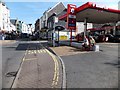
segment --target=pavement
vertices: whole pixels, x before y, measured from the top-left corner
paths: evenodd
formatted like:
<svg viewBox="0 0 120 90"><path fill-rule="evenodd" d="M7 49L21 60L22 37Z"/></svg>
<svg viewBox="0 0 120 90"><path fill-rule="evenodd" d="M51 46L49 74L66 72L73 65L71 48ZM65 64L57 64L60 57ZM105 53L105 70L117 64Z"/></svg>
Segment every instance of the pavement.
<svg viewBox="0 0 120 90"><path fill-rule="evenodd" d="M66 46L55 47L51 47L51 49L55 51L58 54L56 55L60 55L65 65L66 71L67 88L118 88L118 70L120 66L118 62L118 44L116 43L98 43L100 46L100 50L99 52L89 51L86 52L82 51L78 48Z"/></svg>
<svg viewBox="0 0 120 90"><path fill-rule="evenodd" d="M79 42L72 42L71 45L72 47L81 48L82 46L82 42L77 43ZM65 45L70 46L70 41L60 41L60 43L59 41L60 45Z"/></svg>
<svg viewBox="0 0 120 90"><path fill-rule="evenodd" d="M61 64L57 57L48 50L45 48L39 43L35 43L31 42L28 46L28 47L24 56L22 60L22 62L16 77L12 86L12 88L62 88L62 71Z"/></svg>
<svg viewBox="0 0 120 90"><path fill-rule="evenodd" d="M74 47L68 46L62 46L58 47L49 47L56 52L59 56L66 56L78 54L88 53L90 53L86 51L82 51L79 47L79 49Z"/></svg>
<svg viewBox="0 0 120 90"><path fill-rule="evenodd" d="M14 40L0 40L0 45L6 45L11 44L17 42Z"/></svg>

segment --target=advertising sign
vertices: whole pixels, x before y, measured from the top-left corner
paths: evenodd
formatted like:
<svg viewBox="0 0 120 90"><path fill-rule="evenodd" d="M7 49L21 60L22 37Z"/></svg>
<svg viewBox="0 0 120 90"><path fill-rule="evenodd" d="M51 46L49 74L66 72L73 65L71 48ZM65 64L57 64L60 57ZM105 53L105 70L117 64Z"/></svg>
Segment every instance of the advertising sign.
<svg viewBox="0 0 120 90"><path fill-rule="evenodd" d="M71 4L68 4L67 8L68 6L67 13L67 28L71 30L72 28L72 30L76 30L76 15L75 8L76 10L76 5Z"/></svg>

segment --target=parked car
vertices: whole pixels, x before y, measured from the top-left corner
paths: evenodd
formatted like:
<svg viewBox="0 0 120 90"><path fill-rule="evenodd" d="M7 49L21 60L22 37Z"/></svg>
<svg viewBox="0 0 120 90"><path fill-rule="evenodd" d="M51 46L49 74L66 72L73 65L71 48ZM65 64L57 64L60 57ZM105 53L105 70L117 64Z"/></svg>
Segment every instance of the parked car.
<svg viewBox="0 0 120 90"><path fill-rule="evenodd" d="M95 34L91 36L95 39L95 42L105 42L106 38L105 35Z"/></svg>
<svg viewBox="0 0 120 90"><path fill-rule="evenodd" d="M110 34L106 34L105 37L106 37L106 41L109 42L113 42L114 40L114 35Z"/></svg>
<svg viewBox="0 0 120 90"><path fill-rule="evenodd" d="M99 42L99 36L100 35L96 34L91 36L94 38L95 42Z"/></svg>
<svg viewBox="0 0 120 90"><path fill-rule="evenodd" d="M81 34L77 34L75 37L75 38L79 43L79 41L83 41L84 37L85 36Z"/></svg>
<svg viewBox="0 0 120 90"><path fill-rule="evenodd" d="M120 43L120 35L115 35L113 39L113 42L117 42Z"/></svg>
<svg viewBox="0 0 120 90"><path fill-rule="evenodd" d="M31 40L37 40L38 39L36 35L32 35L34 36L31 36Z"/></svg>
<svg viewBox="0 0 120 90"><path fill-rule="evenodd" d="M108 42L120 42L120 35L114 35L108 34L104 36L108 37Z"/></svg>

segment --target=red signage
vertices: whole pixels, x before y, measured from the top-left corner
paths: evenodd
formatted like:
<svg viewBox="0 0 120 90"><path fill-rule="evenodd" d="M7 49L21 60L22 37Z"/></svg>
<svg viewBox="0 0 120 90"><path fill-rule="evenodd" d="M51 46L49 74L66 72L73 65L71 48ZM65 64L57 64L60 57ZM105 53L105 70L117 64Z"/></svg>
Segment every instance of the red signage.
<svg viewBox="0 0 120 90"><path fill-rule="evenodd" d="M70 4L68 4L67 9L67 28L71 30L76 30L76 10L75 12L76 8L76 5Z"/></svg>

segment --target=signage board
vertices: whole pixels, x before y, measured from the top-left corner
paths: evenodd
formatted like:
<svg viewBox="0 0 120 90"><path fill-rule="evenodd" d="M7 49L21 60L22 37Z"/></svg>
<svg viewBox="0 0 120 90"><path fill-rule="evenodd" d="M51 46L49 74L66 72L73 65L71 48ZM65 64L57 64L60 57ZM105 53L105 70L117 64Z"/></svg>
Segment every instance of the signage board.
<svg viewBox="0 0 120 90"><path fill-rule="evenodd" d="M76 10L75 12L76 8L76 5L70 4L68 4L67 9L67 28L71 30L76 30Z"/></svg>
<svg viewBox="0 0 120 90"><path fill-rule="evenodd" d="M55 17L55 23L58 23L58 17Z"/></svg>

